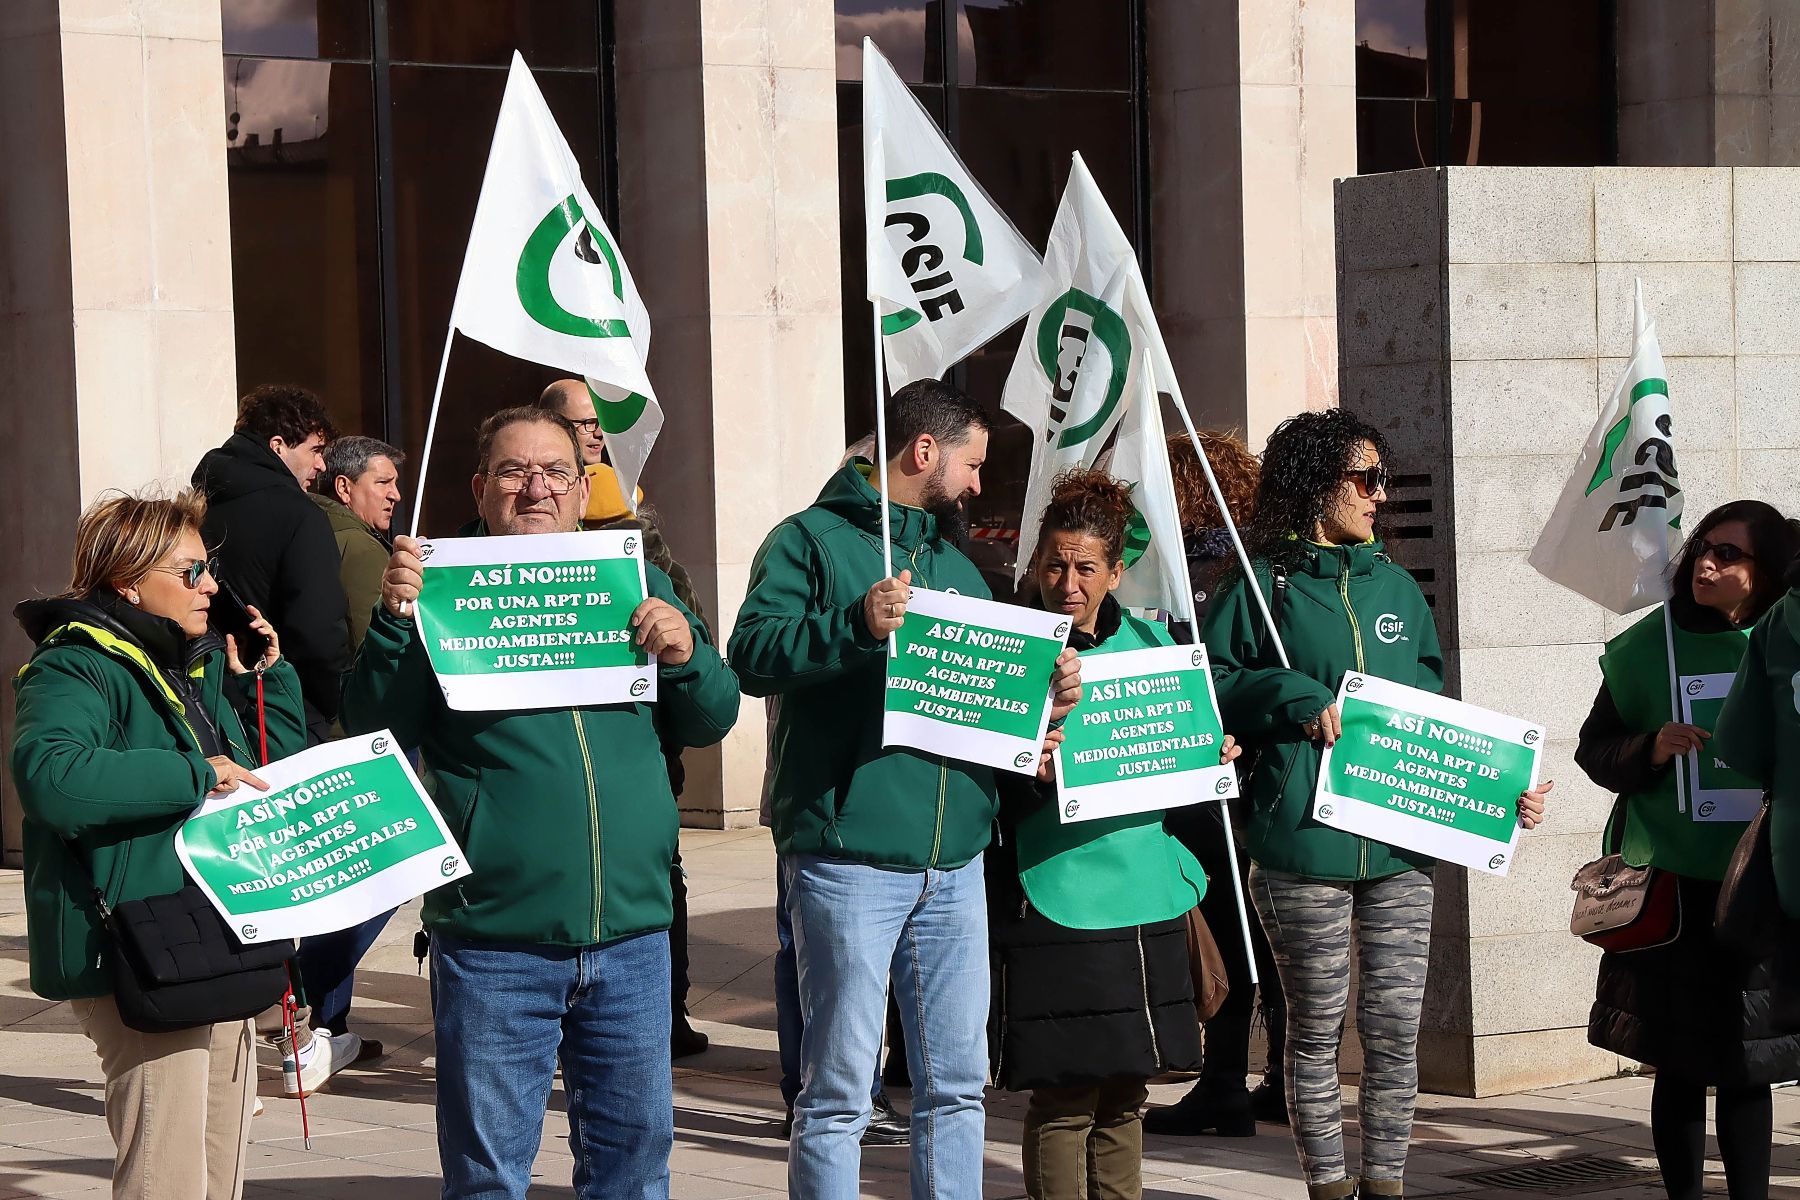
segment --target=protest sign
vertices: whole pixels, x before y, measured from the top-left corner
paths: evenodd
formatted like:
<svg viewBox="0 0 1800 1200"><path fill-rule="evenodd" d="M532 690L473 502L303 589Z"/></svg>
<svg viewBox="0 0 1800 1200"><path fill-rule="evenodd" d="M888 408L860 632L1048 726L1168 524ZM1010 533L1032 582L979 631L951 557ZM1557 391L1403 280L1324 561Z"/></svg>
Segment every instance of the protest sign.
<svg viewBox="0 0 1800 1200"><path fill-rule="evenodd" d="M263 792L243 785L229 794L209 796L176 833L176 850L188 874L245 944L322 934L353 926L471 872L462 852L388 731L325 744L256 769L270 790Z"/></svg>
<svg viewBox="0 0 1800 1200"><path fill-rule="evenodd" d="M647 595L640 530L441 539L423 542L424 578L416 609L421 638L450 708L461 710L525 709L632 702L656 700L656 667L639 647L629 619Z"/></svg>
<svg viewBox="0 0 1800 1200"><path fill-rule="evenodd" d="M1544 730L1539 725L1375 677L1350 671L1339 688L1342 736L1322 757L1312 816L1321 823L1488 873L1505 875L1512 859L1518 831L1517 797L1537 783Z"/></svg>
<svg viewBox="0 0 1800 1200"><path fill-rule="evenodd" d="M1684 756L1682 768L1688 777L1689 812L1695 822L1747 822L1755 816L1761 805L1763 790L1756 780L1732 770L1705 748ZM1710 731L1714 729L1735 677L1734 673L1715 673L1681 677L1679 689L1682 709L1682 721Z"/></svg>
<svg viewBox="0 0 1800 1200"><path fill-rule="evenodd" d="M1049 688L1056 658L1064 646L1072 623L1063 615L915 587L888 663L883 744L904 746L1013 771L1034 773L1049 718Z"/></svg>
<svg viewBox="0 0 1800 1200"><path fill-rule="evenodd" d="M1082 700L1063 726L1065 740L1055 753L1060 819L1066 823L1170 808L1238 795L1235 769L1219 762L1224 739L1204 646L1183 645L1082 656Z"/></svg>

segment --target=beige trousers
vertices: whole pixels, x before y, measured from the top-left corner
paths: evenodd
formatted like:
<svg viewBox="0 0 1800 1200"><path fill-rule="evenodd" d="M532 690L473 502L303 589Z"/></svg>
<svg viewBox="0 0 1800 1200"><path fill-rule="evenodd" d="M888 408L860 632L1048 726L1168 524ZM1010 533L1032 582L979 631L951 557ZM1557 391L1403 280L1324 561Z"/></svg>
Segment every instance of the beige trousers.
<svg viewBox="0 0 1800 1200"><path fill-rule="evenodd" d="M130 1029L121 1022L115 1002L111 996L71 1002L75 1014L101 1062L105 1078L105 1113L116 1148L113 1182L114 1200L239 1200L243 1190L247 1137L255 1090L251 1023L235 1022L173 1033L149 1034Z"/></svg>

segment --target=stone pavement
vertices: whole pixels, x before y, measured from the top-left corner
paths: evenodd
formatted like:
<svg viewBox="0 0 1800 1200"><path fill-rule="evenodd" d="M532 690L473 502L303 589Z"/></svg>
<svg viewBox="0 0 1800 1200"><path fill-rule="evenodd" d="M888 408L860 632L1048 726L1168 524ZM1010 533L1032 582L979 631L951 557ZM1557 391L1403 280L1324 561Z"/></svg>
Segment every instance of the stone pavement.
<svg viewBox="0 0 1800 1200"><path fill-rule="evenodd" d="M780 1105L771 995L773 855L764 831L683 831L683 854L691 879L692 1009L714 1048L675 1069L677 1142L672 1161L674 1197L716 1200L784 1194L785 1143L776 1137ZM264 1060L262 1086L268 1112L254 1122L247 1198L299 1196L423 1200L438 1195L428 990L409 954L414 920L398 915L360 974L359 1029L384 1041L391 1052L376 1071L346 1073L309 1103L313 1148L303 1149L298 1106L281 1098L274 1060ZM1423 1097L1409 1169L1409 1196L1455 1194L1468 1200L1563 1195L1603 1200L1650 1200L1661 1195L1647 1125L1649 1080L1627 1077L1488 1100ZM112 1151L102 1112L96 1061L65 1005L39 1001L28 992L21 875L7 870L0 879L0 1196L106 1196ZM1145 1197L1304 1198L1287 1130L1266 1126L1253 1139L1147 1139ZM992 1094L984 1193L995 1198L1024 1195L1018 1148L1023 1105L1019 1096ZM1800 1200L1800 1094L1777 1092L1774 1196ZM572 1196L560 1088L544 1131L533 1196ZM883 1148L865 1153L865 1195L906 1197L907 1151ZM1154 1088L1153 1102L1171 1102L1183 1088ZM1714 1175L1707 1191L1724 1196L1723 1179ZM1601 1169L1616 1174L1584 1182Z"/></svg>

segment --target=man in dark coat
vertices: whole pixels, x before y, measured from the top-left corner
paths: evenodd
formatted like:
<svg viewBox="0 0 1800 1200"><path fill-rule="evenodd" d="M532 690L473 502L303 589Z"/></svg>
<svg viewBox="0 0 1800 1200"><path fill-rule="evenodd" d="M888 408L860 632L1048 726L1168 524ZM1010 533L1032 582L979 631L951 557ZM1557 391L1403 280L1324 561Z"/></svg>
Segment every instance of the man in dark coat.
<svg viewBox="0 0 1800 1200"><path fill-rule="evenodd" d="M345 597L339 579L339 555L328 518L306 495L306 489L324 468L322 448L335 434L320 398L305 389L287 385L263 385L241 398L234 434L220 447L204 455L191 480L209 500L203 536L219 564L221 578L245 604L258 607L279 633L283 653L300 675L311 745L327 740L339 706L340 679L350 661Z"/></svg>

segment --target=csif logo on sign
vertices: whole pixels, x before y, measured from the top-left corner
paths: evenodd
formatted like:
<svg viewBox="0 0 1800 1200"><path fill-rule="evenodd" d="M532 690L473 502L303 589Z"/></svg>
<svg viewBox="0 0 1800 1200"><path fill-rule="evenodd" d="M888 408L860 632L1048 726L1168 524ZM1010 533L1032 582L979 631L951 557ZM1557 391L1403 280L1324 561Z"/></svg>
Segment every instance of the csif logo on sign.
<svg viewBox="0 0 1800 1200"><path fill-rule="evenodd" d="M965 308L956 277L959 264L982 266L986 257L981 229L965 192L953 181L939 172L925 172L886 181L887 210L884 222L919 306L883 316L881 326L884 336L902 332L924 319L936 322Z"/></svg>
<svg viewBox="0 0 1800 1200"><path fill-rule="evenodd" d="M1060 449L1077 446L1105 430L1123 398L1132 351L1131 333L1121 314L1104 301L1077 288L1071 288L1049 305L1038 324L1035 339L1036 361L1051 385L1050 411L1045 437ZM1084 371L1090 368L1107 371L1103 396L1096 409L1070 425L1072 401ZM1104 353L1104 360L1094 358L1096 348Z"/></svg>

